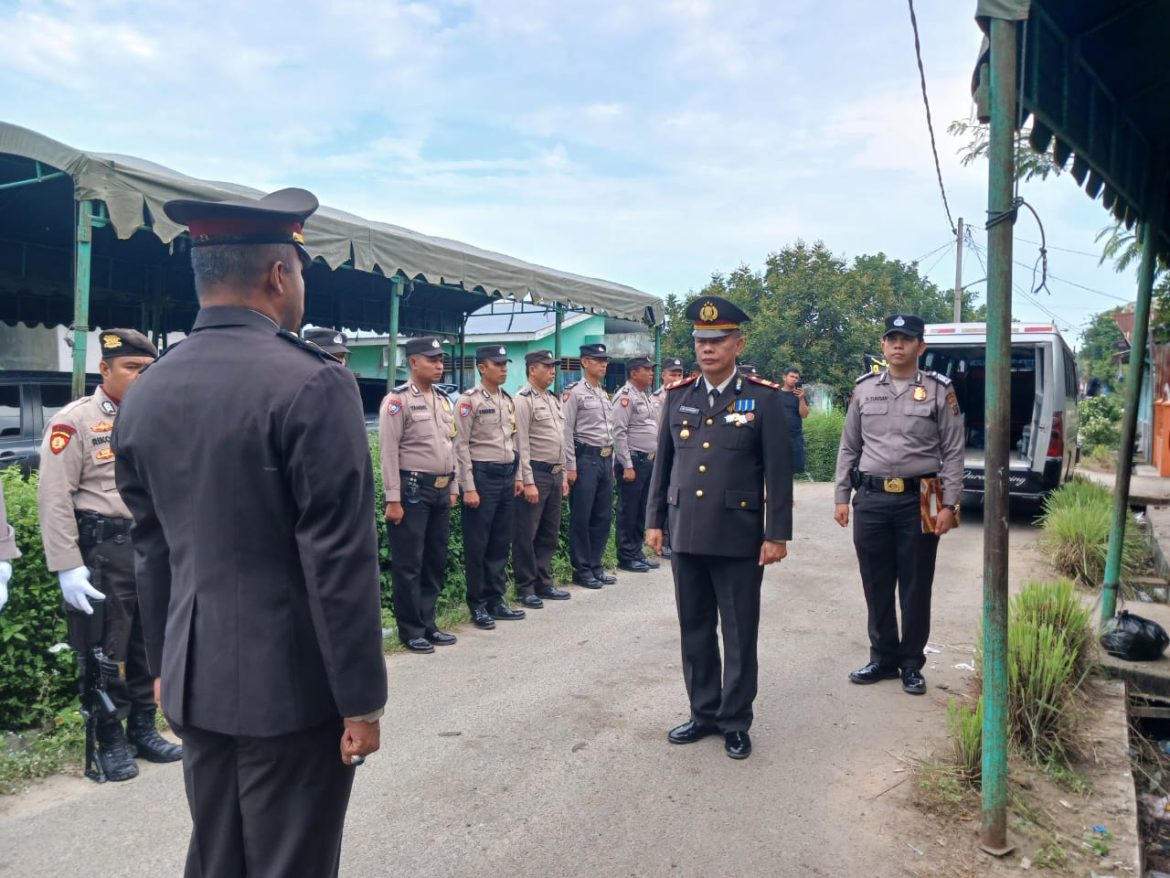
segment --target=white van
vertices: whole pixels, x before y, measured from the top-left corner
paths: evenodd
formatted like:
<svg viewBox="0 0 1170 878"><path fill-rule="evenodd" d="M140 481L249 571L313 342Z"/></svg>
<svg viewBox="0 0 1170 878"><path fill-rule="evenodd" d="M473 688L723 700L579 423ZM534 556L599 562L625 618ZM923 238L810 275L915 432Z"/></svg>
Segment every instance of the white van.
<svg viewBox="0 0 1170 878"><path fill-rule="evenodd" d="M1079 459L1077 404L1079 386L1073 353L1053 325L1015 323L1011 326L1010 430L1010 496L1037 502L1070 478ZM984 414L987 328L983 323L927 324L924 335L927 347L920 364L922 368L948 376L952 382L965 418L966 439L964 488L965 500L983 499L985 472Z"/></svg>

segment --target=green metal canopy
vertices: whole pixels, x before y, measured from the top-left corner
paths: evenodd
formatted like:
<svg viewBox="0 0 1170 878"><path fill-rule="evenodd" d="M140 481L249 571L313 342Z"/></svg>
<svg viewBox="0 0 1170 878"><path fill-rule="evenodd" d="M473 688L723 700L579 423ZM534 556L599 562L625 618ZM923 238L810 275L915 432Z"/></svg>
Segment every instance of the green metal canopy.
<svg viewBox="0 0 1170 878"><path fill-rule="evenodd" d="M136 325L159 333L188 330L196 311L183 228L167 219L161 205L172 198L222 199L261 194L241 185L199 180L139 158L83 152L19 126L0 122L0 322L69 325L74 316L74 261L79 222L93 238L88 325ZM631 287L559 271L461 243L362 218L324 206L306 223L306 245L316 261L308 273L307 321L315 324L388 332L393 277L401 278L400 330L457 334L465 316L493 297L505 297L600 313L652 325L662 322L661 300ZM77 218L77 204L93 213Z"/></svg>

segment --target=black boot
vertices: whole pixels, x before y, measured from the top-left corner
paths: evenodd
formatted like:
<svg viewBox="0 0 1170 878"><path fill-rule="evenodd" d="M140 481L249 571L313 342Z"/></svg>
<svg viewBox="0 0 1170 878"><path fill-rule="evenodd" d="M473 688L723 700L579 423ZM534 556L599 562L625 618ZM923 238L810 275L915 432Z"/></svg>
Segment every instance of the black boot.
<svg viewBox="0 0 1170 878"><path fill-rule="evenodd" d="M155 724L155 712L154 708L136 709L131 712L127 725L127 737L135 752L135 756L157 763L168 763L182 760L182 747L166 740L157 732Z"/></svg>
<svg viewBox="0 0 1170 878"><path fill-rule="evenodd" d="M137 776L139 772L128 747L126 738L120 720L99 725L96 731L97 743L96 758L107 780L114 782L128 780Z"/></svg>

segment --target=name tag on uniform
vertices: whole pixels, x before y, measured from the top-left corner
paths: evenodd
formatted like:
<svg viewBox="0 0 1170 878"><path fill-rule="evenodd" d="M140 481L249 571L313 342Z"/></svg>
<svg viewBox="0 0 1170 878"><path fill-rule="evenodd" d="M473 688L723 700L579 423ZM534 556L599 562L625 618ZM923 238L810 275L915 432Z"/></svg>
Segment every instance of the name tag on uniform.
<svg viewBox="0 0 1170 878"><path fill-rule="evenodd" d="M700 414L700 409L696 407L688 406L684 405L680 405L678 410L683 413L696 414Z"/></svg>
<svg viewBox="0 0 1170 878"><path fill-rule="evenodd" d="M478 412L481 415L495 414L496 410L493 408L481 407Z"/></svg>

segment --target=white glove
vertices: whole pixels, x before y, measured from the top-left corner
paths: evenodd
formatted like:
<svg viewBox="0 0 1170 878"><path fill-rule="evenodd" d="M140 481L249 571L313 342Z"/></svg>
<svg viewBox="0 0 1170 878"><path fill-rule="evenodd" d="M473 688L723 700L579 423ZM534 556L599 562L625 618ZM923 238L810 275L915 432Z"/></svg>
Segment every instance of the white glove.
<svg viewBox="0 0 1170 878"><path fill-rule="evenodd" d="M92 614L93 610L89 602L88 598L104 599L104 595L90 584L90 571L84 565L57 573L64 600L72 607L87 614Z"/></svg>
<svg viewBox="0 0 1170 878"><path fill-rule="evenodd" d="M7 585L11 578L12 572L12 567L10 561L0 561L0 611L2 611L8 599L8 592Z"/></svg>

